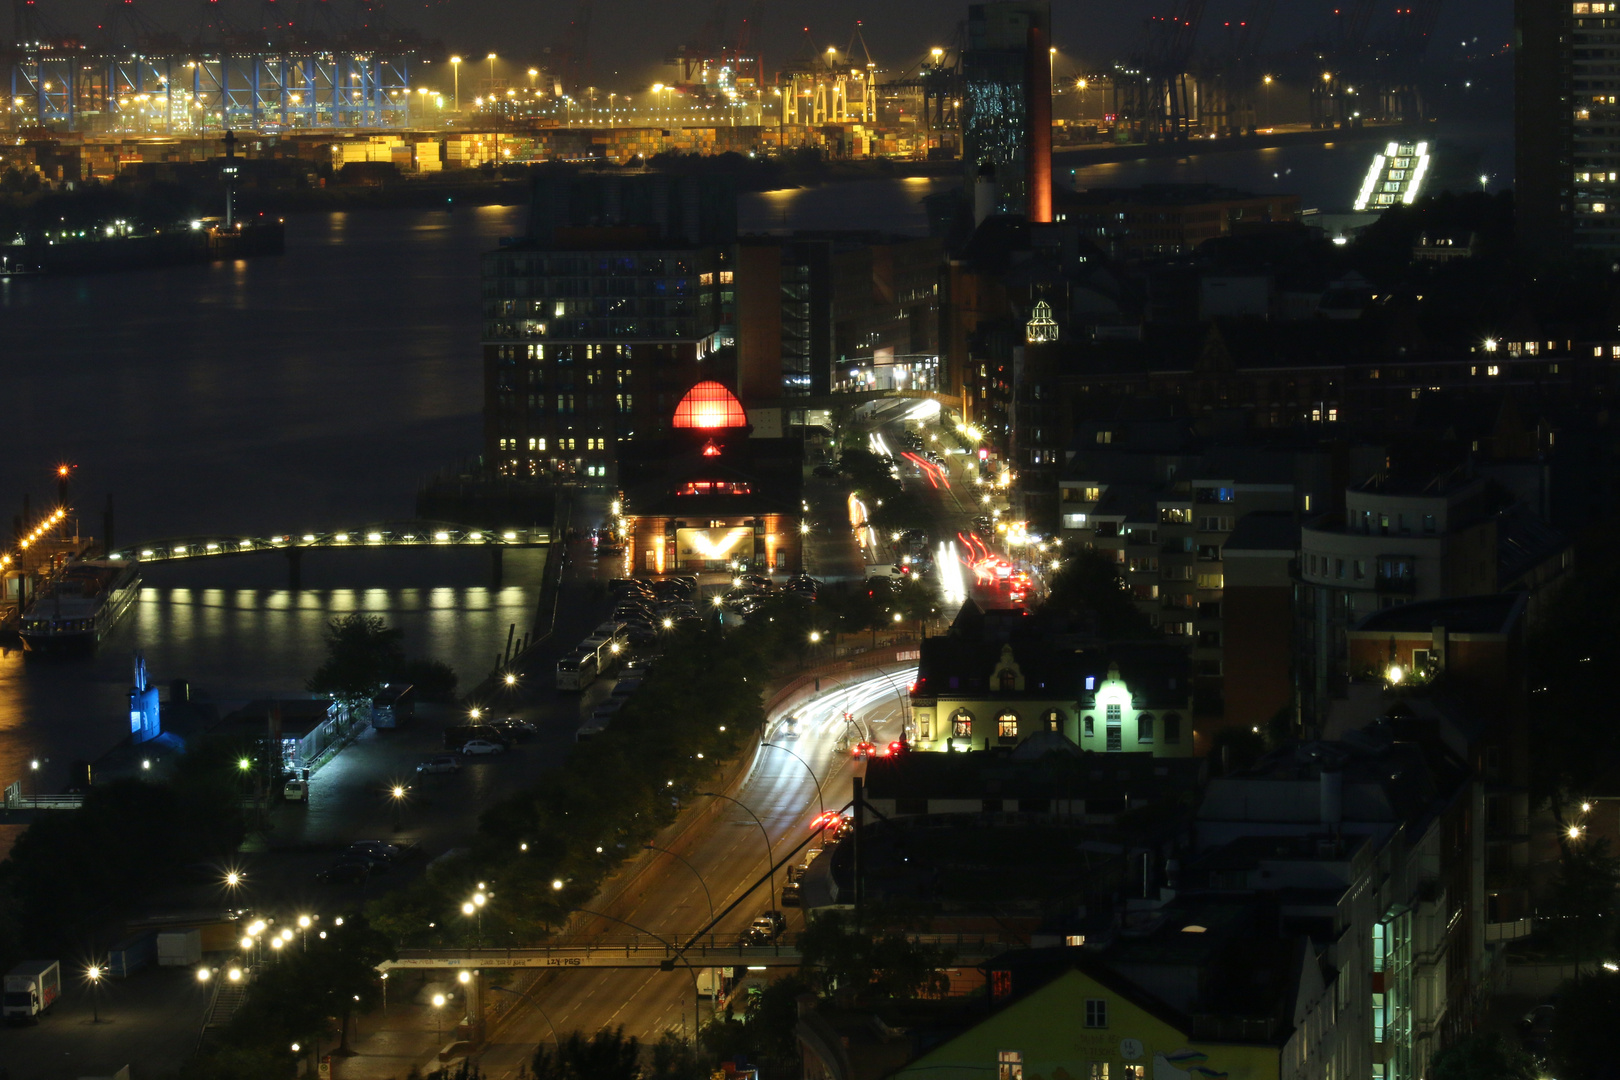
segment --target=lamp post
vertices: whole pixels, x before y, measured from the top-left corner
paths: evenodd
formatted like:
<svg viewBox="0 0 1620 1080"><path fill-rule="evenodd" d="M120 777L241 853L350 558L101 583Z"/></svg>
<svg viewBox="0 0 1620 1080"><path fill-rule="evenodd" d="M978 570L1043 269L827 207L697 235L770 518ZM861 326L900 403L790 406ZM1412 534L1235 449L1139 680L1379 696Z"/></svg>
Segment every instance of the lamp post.
<svg viewBox="0 0 1620 1080"><path fill-rule="evenodd" d="M1263 78L1263 100L1266 114L1262 121L1265 126L1270 126L1270 111L1269 104L1270 88L1273 82L1273 77L1266 74Z"/></svg>
<svg viewBox="0 0 1620 1080"><path fill-rule="evenodd" d="M495 53L491 51L486 58L489 64L489 72L491 96L494 97L495 83L495 61L497 57Z"/></svg>
<svg viewBox="0 0 1620 1080"><path fill-rule="evenodd" d="M701 1021L700 1015L701 997L695 969L685 956L684 951L666 939L640 926L604 913L580 907L576 907L568 910L605 919L619 924L657 940L679 960L685 965L692 980L694 995L694 1017L693 1038L696 1038Z"/></svg>
<svg viewBox="0 0 1620 1080"><path fill-rule="evenodd" d="M442 1042L442 1010L447 1000L444 994L435 994L432 999L436 1024L436 1042Z"/></svg>
<svg viewBox="0 0 1620 1080"><path fill-rule="evenodd" d="M721 798L733 803L747 812L759 828L766 847L766 855L769 885L770 910L777 911L776 895L774 887L774 851L768 832L757 814L739 800L719 792L699 792L701 796Z"/></svg>
<svg viewBox="0 0 1620 1080"><path fill-rule="evenodd" d="M401 812L407 789L402 784L394 784L390 791L393 808L393 831L397 832L401 830Z"/></svg>
<svg viewBox="0 0 1620 1080"><path fill-rule="evenodd" d="M679 860L693 873L704 892L711 916L711 925L717 920L711 894L705 879L687 859L674 851L648 843L643 845L644 849L670 855Z"/></svg>
<svg viewBox="0 0 1620 1080"><path fill-rule="evenodd" d="M481 947L481 928L482 910L488 899L483 883L479 883L476 892L462 905L461 910L464 915L470 917L476 917L477 947Z"/></svg>
<svg viewBox="0 0 1620 1080"><path fill-rule="evenodd" d="M458 114L460 113L459 94L459 66L462 62L461 56L451 56L450 61L453 69L454 111Z"/></svg>
<svg viewBox="0 0 1620 1080"><path fill-rule="evenodd" d="M104 971L98 964L91 964L86 971L86 977L89 983L93 1009L93 1024L99 1024L99 985Z"/></svg>

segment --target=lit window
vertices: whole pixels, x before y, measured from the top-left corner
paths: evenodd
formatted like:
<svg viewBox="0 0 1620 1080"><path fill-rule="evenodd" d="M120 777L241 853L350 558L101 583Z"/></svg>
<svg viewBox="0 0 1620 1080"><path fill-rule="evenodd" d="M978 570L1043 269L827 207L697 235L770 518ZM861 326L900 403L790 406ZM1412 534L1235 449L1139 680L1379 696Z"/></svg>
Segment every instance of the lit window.
<svg viewBox="0 0 1620 1080"><path fill-rule="evenodd" d="M998 1055L997 1072L997 1080L1023 1080L1022 1054L1017 1051L999 1051Z"/></svg>
<svg viewBox="0 0 1620 1080"><path fill-rule="evenodd" d="M997 716L997 729L998 737L1005 738L1016 738L1018 734L1018 718L1015 713L1007 712Z"/></svg>
<svg viewBox="0 0 1620 1080"><path fill-rule="evenodd" d="M1109 1080L1109 1076L1110 1064L1106 1062L1091 1062L1089 1072L1089 1080Z"/></svg>
<svg viewBox="0 0 1620 1080"><path fill-rule="evenodd" d="M971 713L964 709L958 709L951 717L952 736L959 738L970 738L972 735L973 717Z"/></svg>

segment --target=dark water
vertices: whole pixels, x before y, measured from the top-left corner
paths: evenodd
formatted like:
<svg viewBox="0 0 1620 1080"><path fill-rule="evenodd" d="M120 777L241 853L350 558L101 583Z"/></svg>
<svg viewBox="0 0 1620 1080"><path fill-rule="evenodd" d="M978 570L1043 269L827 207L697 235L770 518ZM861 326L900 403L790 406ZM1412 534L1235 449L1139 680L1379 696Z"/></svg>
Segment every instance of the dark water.
<svg viewBox="0 0 1620 1080"><path fill-rule="evenodd" d="M79 466L72 496L85 532L100 534L104 495L115 493L120 545L209 532L264 534L409 518L420 478L478 450L483 386L478 343L478 255L523 227L523 210L511 207L302 216L289 220L286 257L105 276L0 282L0 336L8 392L6 453L0 459L0 522L17 512L25 490L38 507L54 494L49 471L60 460ZM12 651L0 656L0 785L22 776L29 758L48 757L42 787L60 788L72 759L95 757L121 735L132 651L144 649L154 679L188 678L201 694L228 704L267 694L296 694L321 657L321 629L330 617L357 610L380 614L405 632L408 651L449 661L470 682L485 675L513 623L528 630L541 561L534 555L508 557L503 589L491 590L487 557L473 552L322 553L304 562L304 592L287 592L285 564L274 555L154 570L138 603L92 661L40 664Z"/></svg>

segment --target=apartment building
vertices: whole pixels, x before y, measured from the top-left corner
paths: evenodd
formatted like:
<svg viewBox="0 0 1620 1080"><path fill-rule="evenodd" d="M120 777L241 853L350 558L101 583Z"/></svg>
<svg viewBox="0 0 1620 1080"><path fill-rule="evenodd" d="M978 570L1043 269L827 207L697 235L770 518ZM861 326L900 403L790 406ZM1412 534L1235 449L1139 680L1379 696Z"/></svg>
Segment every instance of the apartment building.
<svg viewBox="0 0 1620 1080"><path fill-rule="evenodd" d="M1376 611L1411 603L1494 593L1521 587L1537 592L1571 564L1569 540L1513 500L1509 492L1465 467L1427 475L1378 474L1345 490L1343 511L1317 515L1302 526L1295 610L1296 629L1295 670L1300 723L1313 726L1324 720L1333 699L1343 697L1349 676L1348 632L1353 625Z"/></svg>
<svg viewBox="0 0 1620 1080"><path fill-rule="evenodd" d="M1059 482L1060 535L1068 549L1100 550L1116 562L1138 608L1173 641L1183 644L1191 657L1198 717L1213 724L1223 716L1227 655L1225 596L1227 540L1246 516L1261 513L1299 515L1318 510L1332 494L1336 452L1306 439L1258 440L1245 432L1224 438L1205 435L1189 420L1146 422L1092 422L1078 425L1074 450Z"/></svg>

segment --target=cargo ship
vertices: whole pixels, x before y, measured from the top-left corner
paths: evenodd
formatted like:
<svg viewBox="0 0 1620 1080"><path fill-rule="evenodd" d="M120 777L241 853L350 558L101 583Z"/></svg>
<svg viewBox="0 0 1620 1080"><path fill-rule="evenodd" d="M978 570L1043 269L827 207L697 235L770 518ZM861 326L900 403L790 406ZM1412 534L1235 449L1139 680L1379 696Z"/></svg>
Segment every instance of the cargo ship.
<svg viewBox="0 0 1620 1080"><path fill-rule="evenodd" d="M48 584L23 613L18 630L25 648L32 652L58 652L94 650L138 596L141 580L138 562L132 560L91 559L72 562Z"/></svg>

